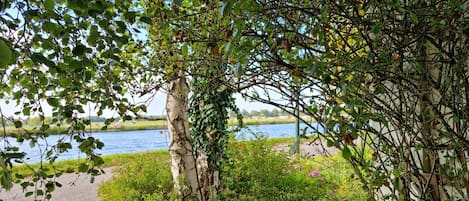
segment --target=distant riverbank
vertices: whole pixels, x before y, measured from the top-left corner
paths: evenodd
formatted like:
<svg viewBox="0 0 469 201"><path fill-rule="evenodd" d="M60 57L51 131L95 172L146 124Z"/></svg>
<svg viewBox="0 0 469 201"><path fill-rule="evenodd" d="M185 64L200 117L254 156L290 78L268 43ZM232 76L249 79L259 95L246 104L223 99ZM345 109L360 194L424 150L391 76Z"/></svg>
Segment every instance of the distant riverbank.
<svg viewBox="0 0 469 201"><path fill-rule="evenodd" d="M104 122L94 122L90 124L92 125L87 127L87 131L97 132L108 131L125 131L144 130L165 129L167 126L167 122L163 120L157 121L137 121L115 122L108 126L106 130L100 129L104 126ZM295 118L260 118L258 119L243 119L244 125L251 125L274 124L284 124L291 123L295 122ZM27 125L22 128L6 127L6 133L8 136L22 134L29 132L39 132L39 126ZM48 130L48 134L62 134L67 132L67 128L64 126L60 127L52 127ZM237 124L237 119L230 119L228 122L231 127ZM1 130L0 133L4 133Z"/></svg>

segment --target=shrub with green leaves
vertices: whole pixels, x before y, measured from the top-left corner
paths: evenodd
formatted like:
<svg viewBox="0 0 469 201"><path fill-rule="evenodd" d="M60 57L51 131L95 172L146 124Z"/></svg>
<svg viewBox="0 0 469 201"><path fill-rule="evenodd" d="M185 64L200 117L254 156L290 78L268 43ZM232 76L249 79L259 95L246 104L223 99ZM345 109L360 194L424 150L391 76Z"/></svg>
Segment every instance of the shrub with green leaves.
<svg viewBox="0 0 469 201"><path fill-rule="evenodd" d="M328 193L331 189L317 180L310 178L295 169L292 165L292 160L286 153L273 151L271 146L267 145L266 140L262 138L256 140L239 143L231 143L228 151L229 157L225 163L222 181L224 186L223 199L232 200L296 200L320 200L328 198L333 199Z"/></svg>
<svg viewBox="0 0 469 201"><path fill-rule="evenodd" d="M173 186L170 168L170 164L168 160L158 161L150 153L145 155L139 155L134 159L116 169L117 177L114 177L111 181L100 186L99 195L102 201L147 201L172 200L172 190Z"/></svg>

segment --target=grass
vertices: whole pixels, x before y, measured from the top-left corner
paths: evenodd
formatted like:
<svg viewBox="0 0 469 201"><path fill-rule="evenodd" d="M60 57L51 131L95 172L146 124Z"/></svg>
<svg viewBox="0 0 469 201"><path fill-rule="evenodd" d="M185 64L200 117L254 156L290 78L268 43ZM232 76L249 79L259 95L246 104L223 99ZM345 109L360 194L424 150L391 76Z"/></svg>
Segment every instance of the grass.
<svg viewBox="0 0 469 201"><path fill-rule="evenodd" d="M169 159L169 152L166 150L156 150L152 151L143 152L135 153L130 153L118 154L103 156L104 164L101 168L109 167L120 166L134 160L135 157L142 157L151 156L161 160ZM87 162L83 159L79 159L75 160L65 160L56 162L52 165L46 162L42 164L44 170L46 170L46 173L63 172L77 172L80 164ZM20 174L26 177L35 174L41 165L39 162L34 164L26 165L19 165L13 166L12 170L14 174Z"/></svg>
<svg viewBox="0 0 469 201"><path fill-rule="evenodd" d="M166 129L167 125L167 122L163 120L157 121L139 121L131 122L133 121L119 122L115 122L108 126L106 130L100 130L104 126L104 122L94 122L89 126L87 128L88 131L100 132L105 131L122 131L143 130L162 129ZM244 125L250 125L273 124L283 124L296 122L294 118L273 118L271 119L244 119L243 121ZM7 135L14 135L23 134L27 131L30 132L39 131L39 126L30 125L26 125L21 128L16 128L12 126L8 126L5 128ZM56 127L58 126L52 126L47 130L48 134L59 134L66 133L68 127L64 126ZM237 119L231 119L227 122L232 126L237 124ZM0 133L4 133L2 130Z"/></svg>
<svg viewBox="0 0 469 201"><path fill-rule="evenodd" d="M281 143L292 143L295 138L285 138L265 139L261 138L256 140L239 142L231 141L228 148L228 157L223 166L222 189L220 196L211 200L344 200L367 200L367 195L357 178L353 178L353 170L340 153L329 157L302 158L292 157L282 152L273 151L272 146ZM115 172L116 176L111 180L99 186L99 194L102 201L109 201L140 200L144 201L171 200L176 199L172 190L172 180L169 153L166 149L146 152L111 155L102 157L105 162L103 167L116 167ZM54 168L48 164L44 164L49 172L58 171L76 171L79 165L84 160L68 160L54 163ZM12 167L14 172L26 175L32 175L38 168L40 164L34 164L30 166L21 165Z"/></svg>
<svg viewBox="0 0 469 201"><path fill-rule="evenodd" d="M313 159L292 157L284 153L273 151L272 144L292 142L294 138L284 138L282 139L263 139L239 142L231 142L228 149L228 157L223 166L222 191L218 198L213 196L211 200L299 200L367 200L367 194L362 189L359 181L352 177L353 171L349 164L338 154L328 157L317 157ZM161 160L162 155L150 153L134 157L122 164L116 171L118 175L108 182L101 185L99 189L99 195L103 201L115 201L138 200L146 201L167 200L174 200L174 194L172 190L172 180L170 172L170 166L168 157Z"/></svg>

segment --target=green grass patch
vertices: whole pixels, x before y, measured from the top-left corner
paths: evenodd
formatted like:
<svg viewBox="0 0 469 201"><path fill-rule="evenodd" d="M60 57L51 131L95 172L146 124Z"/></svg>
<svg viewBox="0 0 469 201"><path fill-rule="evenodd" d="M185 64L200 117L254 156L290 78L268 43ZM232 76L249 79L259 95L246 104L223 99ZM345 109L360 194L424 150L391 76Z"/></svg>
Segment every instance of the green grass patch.
<svg viewBox="0 0 469 201"><path fill-rule="evenodd" d="M135 155L135 156L122 160L124 161L115 171L118 177L114 177L111 181L103 184L99 188L99 194L101 201L117 201L140 200L174 200L172 177L170 167L170 160L168 150L163 152L149 152Z"/></svg>
<svg viewBox="0 0 469 201"><path fill-rule="evenodd" d="M317 157L312 159L292 157L285 153L273 151L272 144L292 142L294 138L283 138L281 139L260 139L251 141L231 142L228 149L228 157L223 165L222 190L220 196L211 200L296 200L367 200L367 194L362 189L359 181L352 177L353 171L351 167L339 154L329 157ZM101 185L99 189L99 194L102 200L107 201L141 200L145 201L168 200L173 200L172 181L170 170L170 163L168 153L159 153L147 152L128 159L121 160L120 167L116 169L117 176L110 181Z"/></svg>
<svg viewBox="0 0 469 201"><path fill-rule="evenodd" d="M52 164L46 162L42 163L26 164L17 165L12 168L13 175L20 174L26 177L31 176L38 173L41 166L43 167L42 169L48 174L56 173L78 172L78 168L81 163L86 163L85 159L77 159L75 160L65 160L56 162ZM127 163L132 160L136 157L142 157L151 156L156 158L161 161L165 160L169 160L169 154L167 150L156 150L152 151L135 153L130 153L118 154L103 156L104 164L101 168L117 166L120 166Z"/></svg>

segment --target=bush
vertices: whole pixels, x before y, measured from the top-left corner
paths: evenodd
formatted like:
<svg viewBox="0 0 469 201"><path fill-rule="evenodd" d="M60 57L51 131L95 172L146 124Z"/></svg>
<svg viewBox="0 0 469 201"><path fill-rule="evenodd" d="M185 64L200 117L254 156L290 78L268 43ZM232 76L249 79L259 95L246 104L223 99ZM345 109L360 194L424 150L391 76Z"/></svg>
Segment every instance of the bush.
<svg viewBox="0 0 469 201"><path fill-rule="evenodd" d="M224 165L222 182L224 189L221 195L223 200L282 200L286 201L291 200L320 200L326 198L333 199L329 192L333 192L332 185L328 186L321 183L316 179L309 178L305 175L296 172L292 162L295 159L292 159L282 152L277 152L273 151L271 146L267 145L266 140L262 138L256 140L230 144L228 151L228 158Z"/></svg>
<svg viewBox="0 0 469 201"><path fill-rule="evenodd" d="M169 161L158 161L150 154L146 155L138 155L136 158L121 166L116 171L118 176L114 178L110 181L100 186L99 190L99 194L102 201L147 201L172 200L172 189L173 187Z"/></svg>

